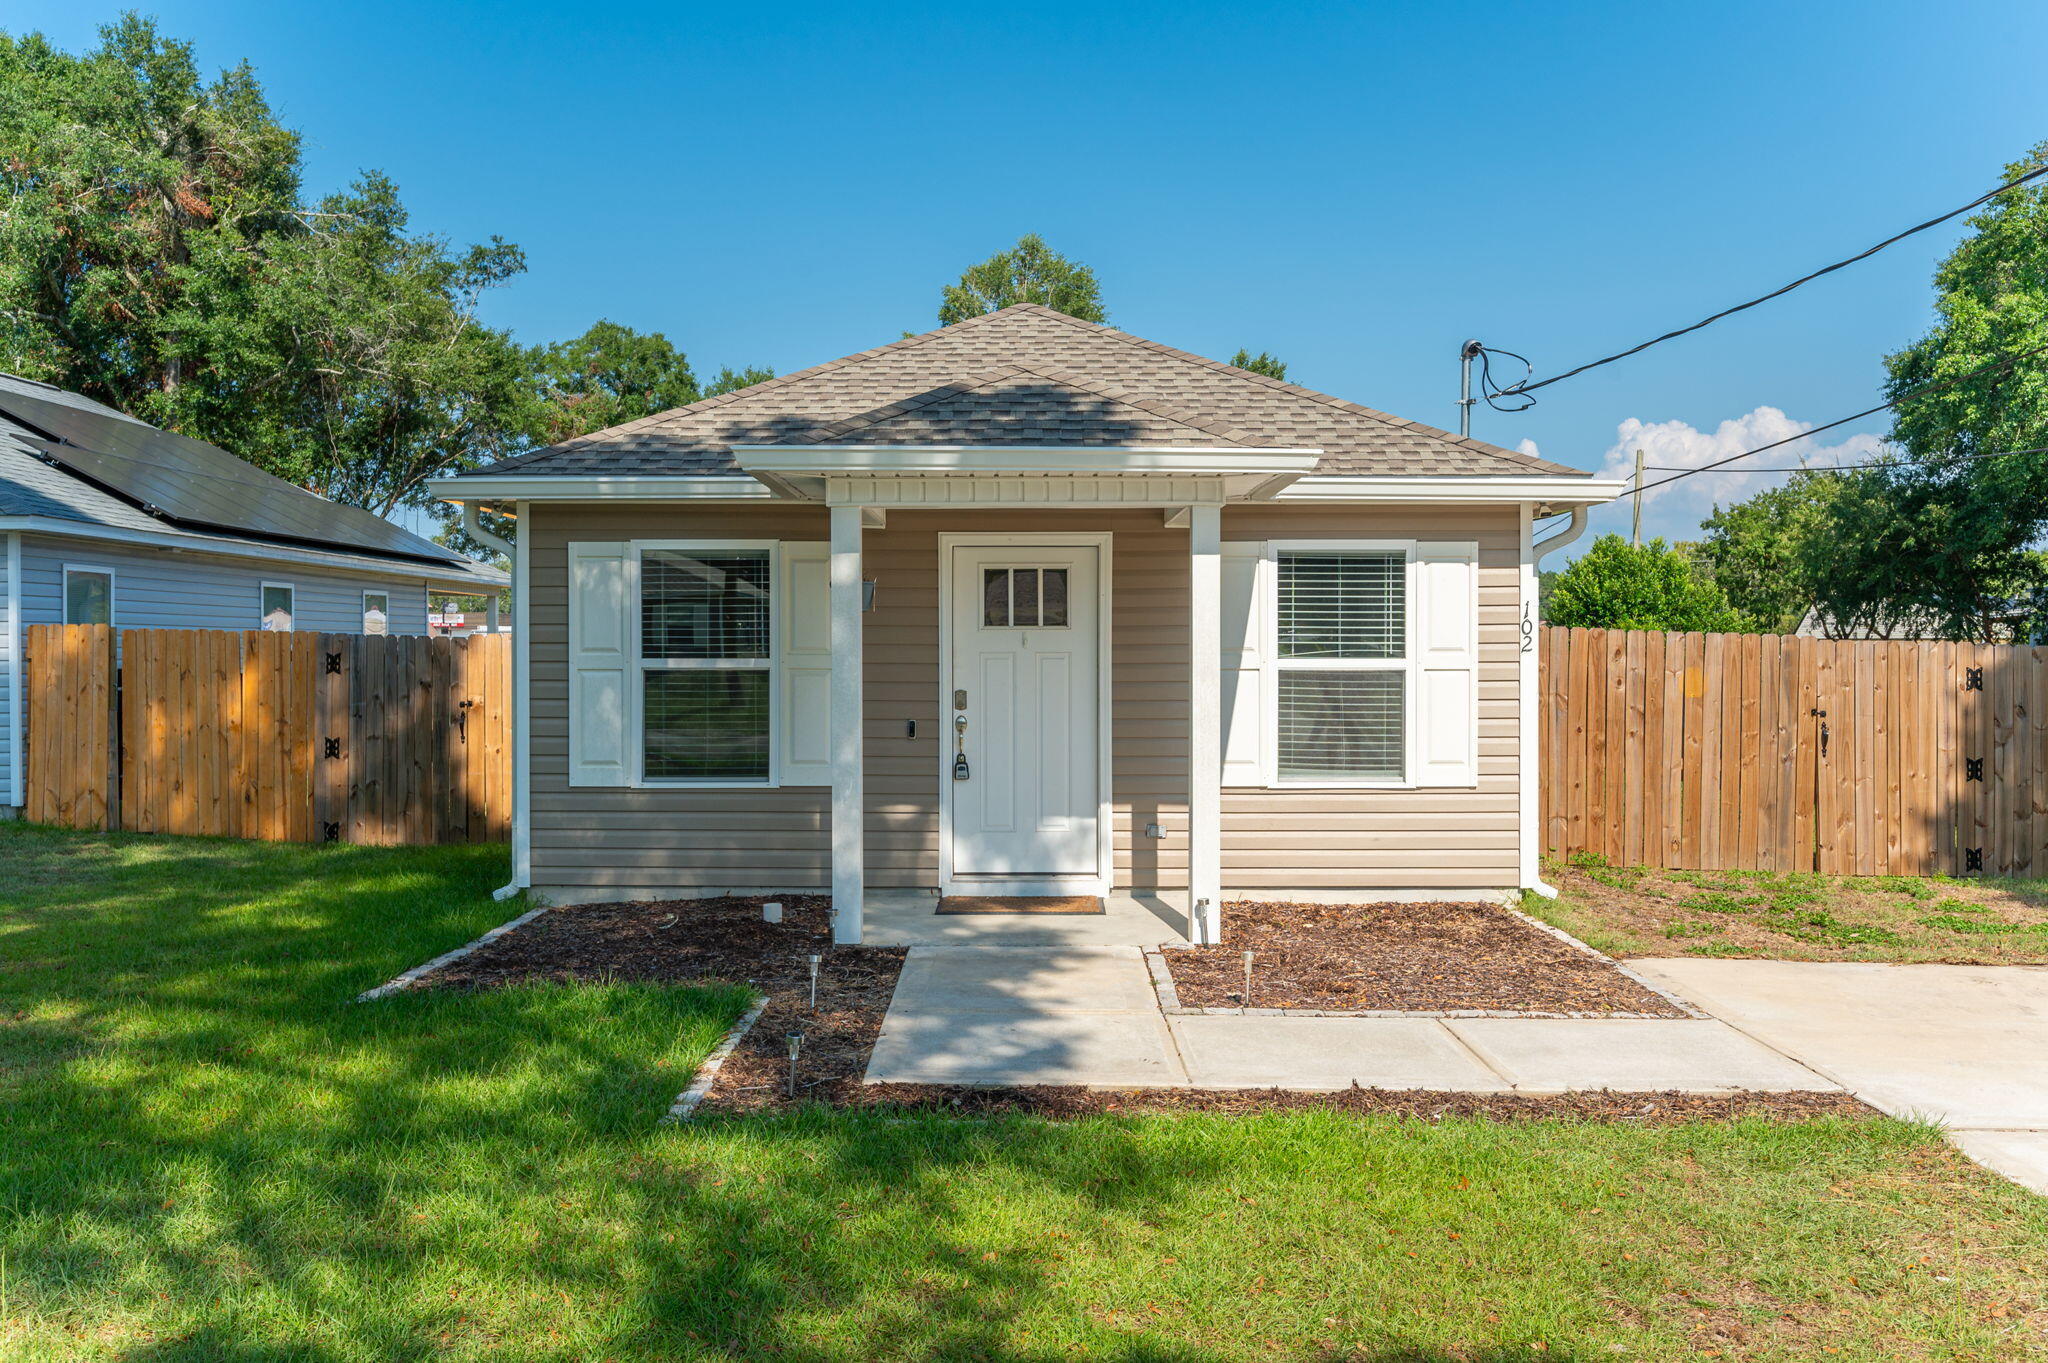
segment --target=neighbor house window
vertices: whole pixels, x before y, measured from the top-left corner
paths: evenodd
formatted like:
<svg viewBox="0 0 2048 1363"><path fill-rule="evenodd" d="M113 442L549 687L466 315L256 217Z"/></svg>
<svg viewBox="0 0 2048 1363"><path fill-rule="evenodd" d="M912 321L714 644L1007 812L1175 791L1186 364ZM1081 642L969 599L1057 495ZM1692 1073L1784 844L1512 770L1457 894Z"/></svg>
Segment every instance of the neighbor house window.
<svg viewBox="0 0 2048 1363"><path fill-rule="evenodd" d="M1276 551L1275 772L1280 782L1300 784L1398 783L1406 779L1408 688L1407 562L1405 552L1281 548Z"/></svg>
<svg viewBox="0 0 2048 1363"><path fill-rule="evenodd" d="M388 631L388 615L389 607L388 592L364 591L363 596L362 631L365 635L385 635Z"/></svg>
<svg viewBox="0 0 2048 1363"><path fill-rule="evenodd" d="M642 548L640 555L639 653L643 779L650 781L765 782L771 777L773 686L773 550L767 547Z"/></svg>
<svg viewBox="0 0 2048 1363"><path fill-rule="evenodd" d="M113 624L114 571L108 568L67 566L64 570L65 595L64 620L65 624Z"/></svg>
<svg viewBox="0 0 2048 1363"><path fill-rule="evenodd" d="M294 629L294 613L295 589L291 584L263 583L260 590L260 627L266 631L289 632Z"/></svg>

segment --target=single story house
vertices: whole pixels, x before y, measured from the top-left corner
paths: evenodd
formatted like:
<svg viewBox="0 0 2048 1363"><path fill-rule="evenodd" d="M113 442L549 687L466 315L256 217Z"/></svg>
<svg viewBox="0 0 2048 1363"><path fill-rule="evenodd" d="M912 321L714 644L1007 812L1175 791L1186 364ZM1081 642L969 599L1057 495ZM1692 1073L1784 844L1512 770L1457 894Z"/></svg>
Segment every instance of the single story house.
<svg viewBox="0 0 2048 1363"><path fill-rule="evenodd" d="M214 447L143 423L91 399L31 380L0 373L0 817L12 816L23 803L24 629L37 623L99 623L128 627L427 633L428 592L499 593L510 577L358 508L335 504Z"/></svg>
<svg viewBox="0 0 2048 1363"><path fill-rule="evenodd" d="M1612 499L1624 486L1028 304L1009 308L432 483L438 496L517 513L515 881L559 902L737 891L831 891L838 938L859 941L865 892L915 886L955 895L1099 894L1124 887L1185 893L1193 939L1215 941L1226 897L1352 893L1476 897L1536 883L1534 519Z"/></svg>

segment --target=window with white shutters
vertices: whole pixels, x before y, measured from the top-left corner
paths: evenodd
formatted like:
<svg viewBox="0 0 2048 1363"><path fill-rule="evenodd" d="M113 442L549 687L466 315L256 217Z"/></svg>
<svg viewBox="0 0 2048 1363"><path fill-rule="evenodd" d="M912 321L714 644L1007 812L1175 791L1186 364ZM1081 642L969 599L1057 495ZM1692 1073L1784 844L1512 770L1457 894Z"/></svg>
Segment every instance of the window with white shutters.
<svg viewBox="0 0 2048 1363"><path fill-rule="evenodd" d="M1275 554L1274 775L1283 784L1399 783L1407 778L1409 689L1407 557L1403 552L1282 548Z"/></svg>

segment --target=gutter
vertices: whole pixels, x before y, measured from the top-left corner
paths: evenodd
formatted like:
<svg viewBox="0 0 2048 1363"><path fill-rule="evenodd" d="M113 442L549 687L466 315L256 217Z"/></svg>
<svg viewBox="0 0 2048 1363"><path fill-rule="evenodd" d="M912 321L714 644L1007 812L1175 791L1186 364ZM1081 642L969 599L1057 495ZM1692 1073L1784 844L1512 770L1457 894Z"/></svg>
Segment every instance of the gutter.
<svg viewBox="0 0 2048 1363"><path fill-rule="evenodd" d="M410 582L424 581L453 590L472 592L504 585L497 570L473 563L474 572L451 572L427 560L376 559L251 541L169 532L145 531L50 516L0 516L0 532L33 534L53 538L84 539L145 546L189 554L233 558L248 558L317 567L332 571Z"/></svg>

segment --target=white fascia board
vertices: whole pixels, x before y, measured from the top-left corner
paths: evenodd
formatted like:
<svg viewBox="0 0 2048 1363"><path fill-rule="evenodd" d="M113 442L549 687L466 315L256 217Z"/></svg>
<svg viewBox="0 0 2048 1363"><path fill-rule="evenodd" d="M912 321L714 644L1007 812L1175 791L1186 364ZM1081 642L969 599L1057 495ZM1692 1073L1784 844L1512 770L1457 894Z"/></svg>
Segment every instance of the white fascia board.
<svg viewBox="0 0 2048 1363"><path fill-rule="evenodd" d="M432 495L451 502L494 500L563 501L595 501L619 499L744 501L773 500L775 493L751 478L728 476L634 476L630 475L546 476L508 474L501 476L477 475L430 479L425 486Z"/></svg>
<svg viewBox="0 0 2048 1363"><path fill-rule="evenodd" d="M1308 473L1321 456L1321 450L1296 448L1071 446L875 445L840 446L819 444L796 447L784 445L732 445L736 462L747 471L817 476L841 474L896 475L953 474L1152 474L1197 475Z"/></svg>
<svg viewBox="0 0 2048 1363"><path fill-rule="evenodd" d="M460 572L443 571L424 561L414 564L374 562L359 557L239 541L115 527L60 518L27 516L23 517L0 517L0 534L15 531L42 536L124 543L189 553L318 566L361 575L465 589L471 592L506 585L511 580L503 571L481 564Z"/></svg>
<svg viewBox="0 0 2048 1363"><path fill-rule="evenodd" d="M1533 503L1554 506L1597 505L1612 501L1628 490L1628 480L1604 480L1562 475L1527 475L1355 476L1329 475L1305 477L1279 493L1276 501L1333 501L1421 503L1477 502L1486 503Z"/></svg>

